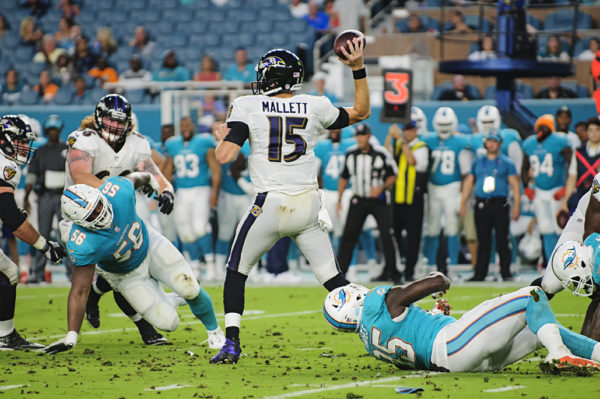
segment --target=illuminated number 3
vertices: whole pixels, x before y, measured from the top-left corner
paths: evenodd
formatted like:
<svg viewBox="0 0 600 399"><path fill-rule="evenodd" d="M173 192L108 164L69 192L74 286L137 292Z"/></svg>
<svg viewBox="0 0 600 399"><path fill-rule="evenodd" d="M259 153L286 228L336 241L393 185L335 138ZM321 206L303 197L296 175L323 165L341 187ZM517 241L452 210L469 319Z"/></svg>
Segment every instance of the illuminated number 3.
<svg viewBox="0 0 600 399"><path fill-rule="evenodd" d="M299 135L293 133L294 129L305 129L307 124L307 118L303 117L289 117L283 118L279 116L268 116L270 131L268 151L268 160L272 162L281 162L282 154L282 138L284 134L286 143L295 145L294 151L283 156L283 161L290 162L297 160L301 156L305 154L307 145L304 139ZM285 133L283 131L283 123L285 123Z"/></svg>

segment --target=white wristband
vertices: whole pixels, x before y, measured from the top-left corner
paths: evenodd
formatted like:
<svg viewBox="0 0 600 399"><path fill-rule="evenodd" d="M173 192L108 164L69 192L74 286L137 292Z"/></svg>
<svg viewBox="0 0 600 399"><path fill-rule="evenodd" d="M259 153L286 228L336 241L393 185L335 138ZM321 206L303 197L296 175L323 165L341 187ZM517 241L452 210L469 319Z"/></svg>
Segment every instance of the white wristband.
<svg viewBox="0 0 600 399"><path fill-rule="evenodd" d="M78 337L78 333L74 331L68 331L68 332L65 339L65 344L75 346L75 345L77 342Z"/></svg>
<svg viewBox="0 0 600 399"><path fill-rule="evenodd" d="M43 250L47 242L47 241L44 237L40 235L39 237L32 246L37 249L39 250Z"/></svg>

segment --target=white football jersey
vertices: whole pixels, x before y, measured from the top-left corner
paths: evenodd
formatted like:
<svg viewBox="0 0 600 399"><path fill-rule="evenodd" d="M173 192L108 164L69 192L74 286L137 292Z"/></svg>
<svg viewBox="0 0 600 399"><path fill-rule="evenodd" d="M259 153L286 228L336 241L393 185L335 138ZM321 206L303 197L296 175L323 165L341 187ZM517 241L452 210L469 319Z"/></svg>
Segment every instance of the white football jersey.
<svg viewBox="0 0 600 399"><path fill-rule="evenodd" d="M248 161L251 180L257 192L277 191L292 195L318 188L317 177L317 161L313 150L323 129L332 125L338 117L340 112L326 97L302 94L286 98L280 98L261 95L245 96L235 99L230 106L227 122L243 122L248 126L251 151Z"/></svg>
<svg viewBox="0 0 600 399"><path fill-rule="evenodd" d="M16 162L8 158L0 151L0 169L2 173L0 176L0 180L3 180L15 189L16 189L19 183L22 173L20 168Z"/></svg>
<svg viewBox="0 0 600 399"><path fill-rule="evenodd" d="M69 135L67 142L71 148L78 149L91 155L93 159L92 173L102 180L112 177L127 174L126 171L133 172L138 164L147 159L151 156L151 149L147 139L137 132L133 132L127 136L125 143L118 153L95 131L90 129L83 130L76 130ZM66 187L74 184L70 174L67 160L66 171Z"/></svg>

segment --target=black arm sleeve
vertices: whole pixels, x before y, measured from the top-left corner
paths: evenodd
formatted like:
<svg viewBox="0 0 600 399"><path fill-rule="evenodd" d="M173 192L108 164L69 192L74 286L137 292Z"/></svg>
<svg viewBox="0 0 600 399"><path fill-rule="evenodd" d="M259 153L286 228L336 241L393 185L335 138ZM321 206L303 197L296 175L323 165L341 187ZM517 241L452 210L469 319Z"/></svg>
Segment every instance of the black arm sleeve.
<svg viewBox="0 0 600 399"><path fill-rule="evenodd" d="M231 129L227 136L224 139L224 141L228 141L238 145L241 147L248 138L249 136L249 130L248 125L242 122L227 122L227 126Z"/></svg>
<svg viewBox="0 0 600 399"><path fill-rule="evenodd" d="M333 124L326 128L329 130L340 129L349 126L349 116L347 111L342 107L338 107L339 111L340 111L338 117L333 123Z"/></svg>
<svg viewBox="0 0 600 399"><path fill-rule="evenodd" d="M19 228L26 220L26 217L21 212L17 206L14 198L14 194L5 192L0 194L0 218L5 225L13 232Z"/></svg>

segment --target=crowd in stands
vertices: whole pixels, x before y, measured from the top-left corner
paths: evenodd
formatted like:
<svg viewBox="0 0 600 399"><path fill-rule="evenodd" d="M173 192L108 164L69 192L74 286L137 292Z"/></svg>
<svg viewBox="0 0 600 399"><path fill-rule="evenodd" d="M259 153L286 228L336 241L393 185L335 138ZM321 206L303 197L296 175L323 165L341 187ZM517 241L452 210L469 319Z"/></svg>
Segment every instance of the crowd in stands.
<svg viewBox="0 0 600 399"><path fill-rule="evenodd" d="M0 105L69 104L91 104L106 91L105 84L129 79L140 88L147 81L189 81L240 80L246 83L256 80L255 61L270 48L278 46L295 50L300 43L312 44L316 34L332 31L339 23L338 10L342 1L300 2L299 12L292 11L295 2L284 0L261 0L257 2L200 0L189 1L171 0L135 0L119 4L119 12L114 11L115 0L100 2L84 2L75 0L23 0L19 2L0 0L0 53L4 59L0 69ZM315 14L322 20L323 31L312 29ZM151 103L156 101L156 96L149 96L144 99ZM166 14L164 20L159 16ZM263 23L257 24L259 18Z"/></svg>

